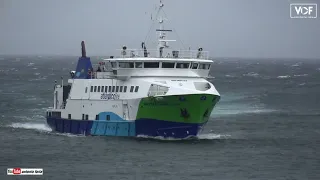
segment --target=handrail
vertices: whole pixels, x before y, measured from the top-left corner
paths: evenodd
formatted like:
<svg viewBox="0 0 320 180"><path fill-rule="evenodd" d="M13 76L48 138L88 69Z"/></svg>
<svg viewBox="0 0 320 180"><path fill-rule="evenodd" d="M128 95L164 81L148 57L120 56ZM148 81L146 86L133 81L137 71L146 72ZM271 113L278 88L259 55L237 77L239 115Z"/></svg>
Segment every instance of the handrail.
<svg viewBox="0 0 320 180"><path fill-rule="evenodd" d="M160 54L159 50L155 49L146 49L148 50L140 49L126 49L125 51L121 49L117 49L114 58L125 58L144 57L164 58L174 58L193 59L209 59L209 51L188 50L180 50L164 49L161 56L158 54Z"/></svg>

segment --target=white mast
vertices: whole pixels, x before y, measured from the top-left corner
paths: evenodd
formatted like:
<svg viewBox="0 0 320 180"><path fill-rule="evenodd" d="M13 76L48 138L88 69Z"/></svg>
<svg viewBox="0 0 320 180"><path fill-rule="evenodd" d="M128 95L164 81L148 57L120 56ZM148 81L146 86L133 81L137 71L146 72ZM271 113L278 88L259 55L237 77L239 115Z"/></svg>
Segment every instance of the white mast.
<svg viewBox="0 0 320 180"><path fill-rule="evenodd" d="M158 46L158 57L163 57L163 50L164 48L168 48L169 47L167 43L169 41L176 41L174 40L166 40L166 32L172 32L172 30L166 30L163 28L163 24L165 19L161 16L160 16L158 20L159 20L159 24L160 28L155 31L159 31ZM164 5L162 2L162 0L160 0L159 11L161 11Z"/></svg>

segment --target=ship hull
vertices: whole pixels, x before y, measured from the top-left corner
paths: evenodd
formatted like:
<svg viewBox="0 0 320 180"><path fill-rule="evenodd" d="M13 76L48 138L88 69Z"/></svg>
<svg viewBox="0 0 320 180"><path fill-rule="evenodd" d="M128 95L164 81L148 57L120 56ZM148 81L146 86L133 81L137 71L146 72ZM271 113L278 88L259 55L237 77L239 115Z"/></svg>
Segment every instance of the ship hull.
<svg viewBox="0 0 320 180"><path fill-rule="evenodd" d="M185 123L166 121L162 120L148 119L139 119L135 121L126 122L120 121L111 121L89 120L78 120L55 118L51 118L47 117L47 123L54 132L62 133L66 133L79 135L94 136L129 136L133 137L138 136L148 137L181 138L185 138L197 135L203 128L204 124L190 123Z"/></svg>

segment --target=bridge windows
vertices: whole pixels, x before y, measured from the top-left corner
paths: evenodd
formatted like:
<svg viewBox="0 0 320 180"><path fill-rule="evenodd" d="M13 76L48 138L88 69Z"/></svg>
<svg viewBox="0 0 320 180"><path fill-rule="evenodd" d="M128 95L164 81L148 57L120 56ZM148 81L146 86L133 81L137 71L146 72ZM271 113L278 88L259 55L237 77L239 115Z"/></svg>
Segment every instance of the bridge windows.
<svg viewBox="0 0 320 180"><path fill-rule="evenodd" d="M171 62L162 62L162 68L174 68L175 67L175 63Z"/></svg>
<svg viewBox="0 0 320 180"><path fill-rule="evenodd" d="M115 86L112 86L112 92L115 92Z"/></svg>
<svg viewBox="0 0 320 180"><path fill-rule="evenodd" d="M99 115L96 115L96 116L95 120L99 120Z"/></svg>
<svg viewBox="0 0 320 180"><path fill-rule="evenodd" d="M100 92L100 86L98 86L98 92Z"/></svg>
<svg viewBox="0 0 320 180"><path fill-rule="evenodd" d="M134 63L132 62L119 62L119 68L134 68Z"/></svg>
<svg viewBox="0 0 320 180"><path fill-rule="evenodd" d="M68 119L71 119L71 114L68 114Z"/></svg>
<svg viewBox="0 0 320 180"><path fill-rule="evenodd" d="M141 62L135 62L135 68L143 68L143 63Z"/></svg>
<svg viewBox="0 0 320 180"><path fill-rule="evenodd" d="M85 93L87 93L88 87L85 88Z"/></svg>
<svg viewBox="0 0 320 180"><path fill-rule="evenodd" d="M124 91L122 92L127 92L127 86L124 86Z"/></svg>
<svg viewBox="0 0 320 180"><path fill-rule="evenodd" d="M119 86L116 86L116 92L119 92Z"/></svg>
<svg viewBox="0 0 320 180"><path fill-rule="evenodd" d="M135 92L138 92L139 88L139 86L136 86L135 88Z"/></svg>
<svg viewBox="0 0 320 180"><path fill-rule="evenodd" d="M161 66L160 67L160 62L136 62L132 61L134 62L119 62L119 68L161 68L159 67L167 69L168 68L187 69L200 69L209 70L211 65L210 63L205 63L195 62L191 63L189 62L173 62L167 61L161 62Z"/></svg>
<svg viewBox="0 0 320 180"><path fill-rule="evenodd" d="M198 63L192 63L190 68L193 69L197 69L198 67Z"/></svg>
<svg viewBox="0 0 320 180"><path fill-rule="evenodd" d="M210 64L200 64L199 69L205 69L206 70L210 69Z"/></svg>
<svg viewBox="0 0 320 180"><path fill-rule="evenodd" d="M159 68L159 62L144 62L144 68Z"/></svg>
<svg viewBox="0 0 320 180"><path fill-rule="evenodd" d="M90 91L91 92L93 92L93 86L91 86Z"/></svg>
<svg viewBox="0 0 320 180"><path fill-rule="evenodd" d="M104 92L104 86L101 87L101 92Z"/></svg>
<svg viewBox="0 0 320 180"><path fill-rule="evenodd" d="M123 90L123 86L120 86L120 92L124 91Z"/></svg>
<svg viewBox="0 0 320 180"><path fill-rule="evenodd" d="M97 86L94 86L94 92L97 92Z"/></svg>
<svg viewBox="0 0 320 180"><path fill-rule="evenodd" d="M106 120L110 120L110 115L106 115Z"/></svg>
<svg viewBox="0 0 320 180"><path fill-rule="evenodd" d="M130 92L133 92L134 88L134 86L131 86L130 88Z"/></svg>
<svg viewBox="0 0 320 180"><path fill-rule="evenodd" d="M177 63L176 68L187 69L189 68L189 64L191 63Z"/></svg>

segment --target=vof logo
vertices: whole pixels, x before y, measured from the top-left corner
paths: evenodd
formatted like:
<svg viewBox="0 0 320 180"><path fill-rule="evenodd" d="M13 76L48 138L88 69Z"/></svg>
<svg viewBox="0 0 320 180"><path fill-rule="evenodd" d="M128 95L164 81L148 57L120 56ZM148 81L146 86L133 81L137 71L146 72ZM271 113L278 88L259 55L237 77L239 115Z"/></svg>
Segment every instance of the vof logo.
<svg viewBox="0 0 320 180"><path fill-rule="evenodd" d="M293 18L317 18L317 4L290 4L290 17Z"/></svg>

